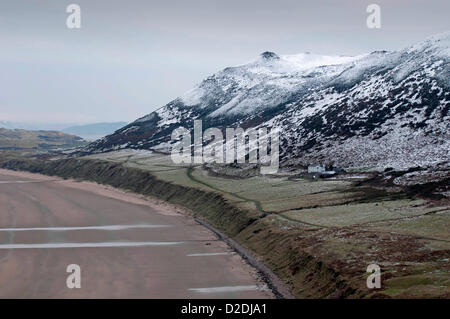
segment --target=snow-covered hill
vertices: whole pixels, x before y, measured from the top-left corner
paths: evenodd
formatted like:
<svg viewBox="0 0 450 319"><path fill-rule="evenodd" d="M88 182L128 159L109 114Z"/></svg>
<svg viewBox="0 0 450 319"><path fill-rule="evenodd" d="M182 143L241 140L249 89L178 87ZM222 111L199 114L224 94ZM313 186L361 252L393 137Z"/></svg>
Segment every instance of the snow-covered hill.
<svg viewBox="0 0 450 319"><path fill-rule="evenodd" d="M281 158L284 163L306 164L316 162L331 162L344 167L390 167L399 168L443 164L448 166L450 155L449 109L450 105L450 31L436 36L400 51L392 52L379 51L355 57L321 56L308 53L281 57L271 52L264 52L254 61L243 65L227 68L209 77L187 93L158 110L126 126L115 133L90 145L87 152L100 152L124 148L169 150L171 132L179 126L193 128L193 119L203 119L203 129L210 127L260 127L279 128L282 133Z"/></svg>

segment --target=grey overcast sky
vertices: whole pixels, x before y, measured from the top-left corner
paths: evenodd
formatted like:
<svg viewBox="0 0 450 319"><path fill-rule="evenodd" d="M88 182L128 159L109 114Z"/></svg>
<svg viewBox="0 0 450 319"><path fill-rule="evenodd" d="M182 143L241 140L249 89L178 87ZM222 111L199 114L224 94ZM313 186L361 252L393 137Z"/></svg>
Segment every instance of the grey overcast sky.
<svg viewBox="0 0 450 319"><path fill-rule="evenodd" d="M384 49L395 50L424 39L434 34L450 30L449 16L450 1L444 0L179 0L1 0L0 6L0 121L55 123L86 123L110 121L131 121L152 111L180 95L207 76L227 66L241 64L253 59L261 52L268 50L281 54L293 54L307 51L320 54L341 55L352 55ZM382 29L368 29L366 25L366 7L372 3L381 5ZM81 6L81 29L68 29L66 8L71 2Z"/></svg>

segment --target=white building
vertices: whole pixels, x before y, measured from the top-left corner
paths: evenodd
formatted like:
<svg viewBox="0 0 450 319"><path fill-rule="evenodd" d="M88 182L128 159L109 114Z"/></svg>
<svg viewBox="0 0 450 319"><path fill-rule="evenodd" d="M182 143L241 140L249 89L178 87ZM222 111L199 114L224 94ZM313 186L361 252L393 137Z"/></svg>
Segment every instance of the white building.
<svg viewBox="0 0 450 319"><path fill-rule="evenodd" d="M308 173L324 173L326 170L327 169L323 166L319 165L312 165L308 166Z"/></svg>

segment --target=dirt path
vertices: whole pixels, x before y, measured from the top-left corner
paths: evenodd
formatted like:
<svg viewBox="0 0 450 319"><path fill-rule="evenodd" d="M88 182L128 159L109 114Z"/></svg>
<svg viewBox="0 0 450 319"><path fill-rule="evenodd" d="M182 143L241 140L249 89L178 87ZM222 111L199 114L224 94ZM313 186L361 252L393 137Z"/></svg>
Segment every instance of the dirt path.
<svg viewBox="0 0 450 319"><path fill-rule="evenodd" d="M262 208L260 201L250 199L237 194L232 192L229 192L225 190L218 188L197 178L192 175L192 173L194 169L193 167L189 167L186 173L188 178L194 182L208 187L212 189L239 199L245 202L249 202L253 203L255 207L258 211L264 215L267 215L267 211L266 213Z"/></svg>

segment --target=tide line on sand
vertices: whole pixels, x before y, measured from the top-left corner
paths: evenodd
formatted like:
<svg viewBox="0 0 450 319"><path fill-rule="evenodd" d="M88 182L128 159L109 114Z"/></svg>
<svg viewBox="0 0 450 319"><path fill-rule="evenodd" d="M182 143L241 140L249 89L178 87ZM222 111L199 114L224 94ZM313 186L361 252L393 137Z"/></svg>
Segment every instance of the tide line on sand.
<svg viewBox="0 0 450 319"><path fill-rule="evenodd" d="M28 244L0 244L0 249L45 249L68 248L98 248L121 247L137 247L160 246L170 246L183 244L183 242L161 242L153 241L151 242L113 242L81 243L50 243Z"/></svg>
<svg viewBox="0 0 450 319"><path fill-rule="evenodd" d="M93 226L86 226L64 227L41 227L19 228L0 228L0 232L8 232L31 231L64 231L85 230L112 230L110 231L119 230L131 229L148 228L157 228L172 227L169 225L159 225L145 224L139 225L115 225Z"/></svg>

